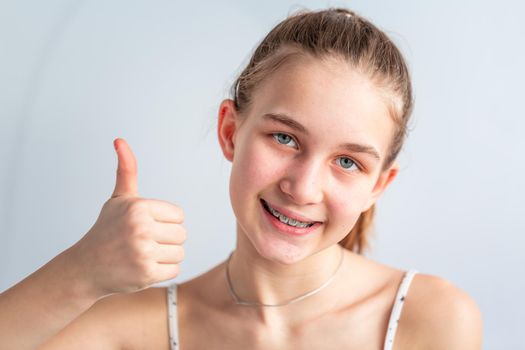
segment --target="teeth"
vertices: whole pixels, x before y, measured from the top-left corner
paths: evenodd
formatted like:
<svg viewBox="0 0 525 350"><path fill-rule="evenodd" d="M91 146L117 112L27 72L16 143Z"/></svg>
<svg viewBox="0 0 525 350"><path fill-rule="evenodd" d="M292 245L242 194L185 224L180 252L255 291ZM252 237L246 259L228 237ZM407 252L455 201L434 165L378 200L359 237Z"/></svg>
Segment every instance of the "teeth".
<svg viewBox="0 0 525 350"><path fill-rule="evenodd" d="M276 210L267 205L267 206L272 214L276 217L282 222L288 225L296 227L305 228L311 226L311 223L302 222L294 219L289 218L284 215L280 213Z"/></svg>

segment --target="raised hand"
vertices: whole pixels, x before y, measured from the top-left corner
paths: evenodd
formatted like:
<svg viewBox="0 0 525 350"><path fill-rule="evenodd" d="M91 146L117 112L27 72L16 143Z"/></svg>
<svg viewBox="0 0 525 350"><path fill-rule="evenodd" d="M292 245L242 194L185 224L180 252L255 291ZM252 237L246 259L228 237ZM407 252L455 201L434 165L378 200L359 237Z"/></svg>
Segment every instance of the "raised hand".
<svg viewBox="0 0 525 350"><path fill-rule="evenodd" d="M96 291L102 295L117 293L134 292L148 287L156 283L176 277L180 270L179 264L184 258L183 242L186 238L186 231L182 225L184 214L181 208L165 201L140 198L137 187L137 165L135 157L125 140L118 138L113 141L118 158L118 164L115 188L111 198L105 202L96 222L83 238L72 247L73 253L72 263L79 264L78 269L88 280Z"/></svg>

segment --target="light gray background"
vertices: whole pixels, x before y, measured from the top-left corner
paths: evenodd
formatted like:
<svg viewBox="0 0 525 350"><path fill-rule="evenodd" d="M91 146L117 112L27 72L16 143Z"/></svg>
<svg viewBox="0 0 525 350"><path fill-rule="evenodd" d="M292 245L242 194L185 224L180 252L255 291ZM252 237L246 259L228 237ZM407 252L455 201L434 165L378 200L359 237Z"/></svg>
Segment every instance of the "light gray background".
<svg viewBox="0 0 525 350"><path fill-rule="evenodd" d="M523 349L521 333L525 315L524 248L525 244L524 129L525 30L524 5L517 1L268 1L262 2L232 1L187 3L174 1L0 1L0 291L16 283L81 238L94 223L103 204L113 192L117 159L111 142L117 137L126 138L137 156L139 168L139 192L143 197L163 199L180 205L186 211L186 257L177 281L184 281L208 269L227 257L234 245L234 217L228 200L229 163L222 157L216 137L216 120L219 102L228 96L228 89L263 36L287 14L300 7L315 9L346 4L384 29L404 52L412 73L416 102L411 134L400 159L403 170L398 178L380 201L371 258L404 269L412 267L426 273L442 276L468 292L480 305L485 320L485 349Z"/></svg>

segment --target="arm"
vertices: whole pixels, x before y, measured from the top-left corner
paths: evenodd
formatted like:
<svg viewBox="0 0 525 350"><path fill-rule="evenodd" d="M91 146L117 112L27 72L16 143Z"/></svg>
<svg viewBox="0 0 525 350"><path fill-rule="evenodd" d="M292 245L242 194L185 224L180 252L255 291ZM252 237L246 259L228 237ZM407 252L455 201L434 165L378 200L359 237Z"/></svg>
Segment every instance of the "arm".
<svg viewBox="0 0 525 350"><path fill-rule="evenodd" d="M99 350L134 349L169 349L169 337L167 323L166 288L148 288L139 292L123 294L115 294L104 298L98 301L90 308L57 334L40 346L37 350L82 350L95 349Z"/></svg>
<svg viewBox="0 0 525 350"><path fill-rule="evenodd" d="M21 282L0 294L0 346L7 349L33 349L60 331L101 299L112 294L136 292L142 290L155 283L176 277L179 272L179 264L185 255L182 244L186 238L185 230L182 226L183 216L182 209L168 202L152 199L143 199L138 196L136 162L134 155L125 141L117 139L114 143L118 158L117 179L113 195L104 205L96 222L82 239ZM86 325L105 325L100 318Z"/></svg>
<svg viewBox="0 0 525 350"><path fill-rule="evenodd" d="M482 346L483 320L479 307L469 295L449 282L438 277L428 275L419 282L426 282L418 298L420 302L420 312L414 334L417 338L418 349L439 350L480 350Z"/></svg>
<svg viewBox="0 0 525 350"><path fill-rule="evenodd" d="M73 270L68 249L57 256L38 270L14 286L0 294L0 344L7 349L34 349L46 339L54 335L82 313L92 306L101 296L97 295L95 291L90 289L88 284L81 280L82 275Z"/></svg>

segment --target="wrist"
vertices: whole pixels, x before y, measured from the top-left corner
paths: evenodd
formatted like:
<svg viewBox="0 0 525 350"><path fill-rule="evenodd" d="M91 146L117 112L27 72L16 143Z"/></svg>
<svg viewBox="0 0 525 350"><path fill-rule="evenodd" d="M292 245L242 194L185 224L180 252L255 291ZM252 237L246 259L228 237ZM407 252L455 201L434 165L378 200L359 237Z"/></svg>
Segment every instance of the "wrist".
<svg viewBox="0 0 525 350"><path fill-rule="evenodd" d="M57 264L63 268L59 269L63 272L63 276L61 276L64 288L64 297L77 299L93 303L109 294L101 290L96 285L94 280L88 271L86 263L78 259L78 254L76 254L77 245L74 245L61 253L57 258Z"/></svg>

